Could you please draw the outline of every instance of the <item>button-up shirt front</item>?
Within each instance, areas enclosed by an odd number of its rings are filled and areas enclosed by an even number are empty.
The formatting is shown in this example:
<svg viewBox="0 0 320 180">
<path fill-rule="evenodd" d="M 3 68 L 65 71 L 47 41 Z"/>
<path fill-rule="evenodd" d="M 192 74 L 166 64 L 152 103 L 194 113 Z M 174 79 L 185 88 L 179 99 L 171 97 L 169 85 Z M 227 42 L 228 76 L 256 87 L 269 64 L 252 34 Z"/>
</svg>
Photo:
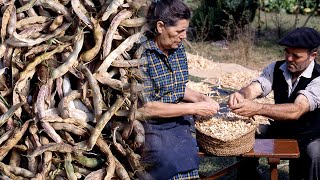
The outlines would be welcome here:
<svg viewBox="0 0 320 180">
<path fill-rule="evenodd" d="M 184 96 L 185 89 L 188 78 L 188 67 L 186 55 L 183 44 L 181 43 L 178 48 L 169 51 L 168 56 L 163 53 L 156 45 L 154 41 L 149 40 L 144 43 L 145 50 L 142 57 L 143 65 L 142 69 L 144 73 L 144 94 L 143 94 L 145 102 L 154 101 L 159 101 L 167 103 L 176 103 L 182 100 Z"/>
</svg>

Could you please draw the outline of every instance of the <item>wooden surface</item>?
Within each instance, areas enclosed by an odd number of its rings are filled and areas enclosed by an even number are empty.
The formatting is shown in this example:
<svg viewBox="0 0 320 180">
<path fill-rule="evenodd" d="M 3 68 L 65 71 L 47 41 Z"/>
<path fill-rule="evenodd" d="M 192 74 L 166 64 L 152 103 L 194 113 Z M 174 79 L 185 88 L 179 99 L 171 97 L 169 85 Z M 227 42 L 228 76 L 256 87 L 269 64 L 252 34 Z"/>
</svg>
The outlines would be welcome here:
<svg viewBox="0 0 320 180">
<path fill-rule="evenodd" d="M 270 166 L 270 179 L 273 180 L 278 180 L 278 171 L 277 166 L 280 162 L 280 159 L 286 159 L 299 158 L 300 155 L 297 141 L 292 139 L 256 139 L 254 146 L 254 148 L 249 152 L 242 155 L 244 157 L 255 157 L 259 158 L 261 157 L 268 158 L 268 162 Z"/>
<path fill-rule="evenodd" d="M 299 149 L 298 144 L 296 140 L 288 139 L 256 139 L 254 146 L 254 148 L 249 152 L 242 155 L 244 157 L 257 157 L 274 158 L 289 159 L 294 158 L 298 158 L 299 156 Z"/>
<path fill-rule="evenodd" d="M 292 139 L 256 139 L 255 141 L 254 148 L 249 152 L 242 155 L 240 156 L 245 157 L 255 157 L 259 158 L 261 157 L 268 158 L 268 162 L 270 166 L 270 179 L 273 180 L 278 180 L 278 171 L 277 166 L 280 162 L 280 159 L 286 159 L 299 158 L 300 155 L 297 141 Z M 234 169 L 236 169 L 240 167 L 242 163 L 243 162 L 239 161 L 218 171 L 209 177 L 201 177 L 201 179 L 209 180 L 210 179 L 216 179 L 230 172 Z M 202 157 L 208 156 L 208 155 L 202 152 L 198 152 L 199 156 Z"/>
</svg>

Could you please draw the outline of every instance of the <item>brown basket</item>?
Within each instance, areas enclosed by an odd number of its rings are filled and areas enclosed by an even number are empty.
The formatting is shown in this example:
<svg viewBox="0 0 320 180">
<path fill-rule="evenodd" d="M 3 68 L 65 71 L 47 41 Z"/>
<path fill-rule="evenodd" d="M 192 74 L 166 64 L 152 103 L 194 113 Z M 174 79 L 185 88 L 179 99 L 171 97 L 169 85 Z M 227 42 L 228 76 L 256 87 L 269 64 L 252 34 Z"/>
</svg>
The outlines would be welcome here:
<svg viewBox="0 0 320 180">
<path fill-rule="evenodd" d="M 209 154 L 211 154 L 219 156 L 236 156 L 248 152 L 253 148 L 255 140 L 255 133 L 256 127 L 253 127 L 248 133 L 243 135 L 239 138 L 228 141 L 223 141 L 213 137 L 209 135 L 204 132 L 199 128 L 198 129 L 196 125 L 196 137 L 198 144 L 202 150 Z"/>
</svg>

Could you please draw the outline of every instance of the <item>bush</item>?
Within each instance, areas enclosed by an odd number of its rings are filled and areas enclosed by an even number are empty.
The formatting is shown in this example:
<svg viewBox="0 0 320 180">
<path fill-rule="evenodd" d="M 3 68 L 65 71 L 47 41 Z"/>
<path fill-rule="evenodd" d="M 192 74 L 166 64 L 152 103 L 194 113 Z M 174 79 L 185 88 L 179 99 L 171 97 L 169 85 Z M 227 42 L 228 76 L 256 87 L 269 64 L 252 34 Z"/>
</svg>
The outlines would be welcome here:
<svg viewBox="0 0 320 180">
<path fill-rule="evenodd" d="M 262 8 L 263 10 L 268 12 L 273 11 L 285 11 L 290 14 L 292 13 L 296 13 L 298 10 L 298 13 L 307 14 L 311 12 L 315 7 L 317 5 L 316 0 L 264 0 L 262 4 Z M 320 8 L 320 6 L 318 3 L 318 8 Z"/>
<path fill-rule="evenodd" d="M 201 0 L 201 4 L 198 8 L 194 10 L 191 25 L 194 29 L 196 34 L 197 40 L 220 39 L 226 36 L 224 29 L 227 25 L 230 29 L 230 26 L 245 27 L 245 25 L 253 21 L 258 4 L 257 0 L 227 0 L 229 1 L 223 0 Z"/>
</svg>

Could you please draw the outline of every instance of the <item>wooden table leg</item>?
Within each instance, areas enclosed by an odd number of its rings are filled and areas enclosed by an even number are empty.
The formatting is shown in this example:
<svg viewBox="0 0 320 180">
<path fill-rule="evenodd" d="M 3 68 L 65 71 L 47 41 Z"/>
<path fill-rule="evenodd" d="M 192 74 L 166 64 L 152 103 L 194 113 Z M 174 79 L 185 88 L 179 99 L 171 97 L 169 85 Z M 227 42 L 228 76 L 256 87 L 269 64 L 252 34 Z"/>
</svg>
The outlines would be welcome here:
<svg viewBox="0 0 320 180">
<path fill-rule="evenodd" d="M 270 166 L 270 179 L 273 180 L 278 180 L 278 171 L 277 166 L 280 162 L 280 158 L 268 158 L 268 162 Z"/>
</svg>

